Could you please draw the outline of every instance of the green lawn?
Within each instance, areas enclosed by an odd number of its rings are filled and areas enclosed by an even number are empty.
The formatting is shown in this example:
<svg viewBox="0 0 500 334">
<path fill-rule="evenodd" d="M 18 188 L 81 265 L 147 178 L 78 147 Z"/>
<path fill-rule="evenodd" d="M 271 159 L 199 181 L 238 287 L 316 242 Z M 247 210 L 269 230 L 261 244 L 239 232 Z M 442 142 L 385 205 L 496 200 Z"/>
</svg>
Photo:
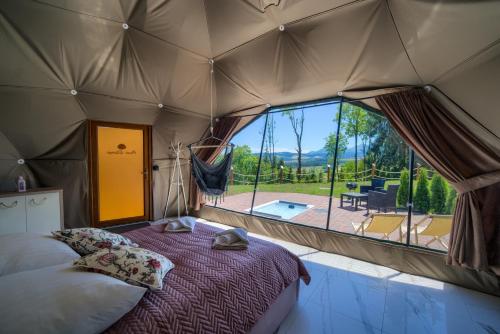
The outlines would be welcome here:
<svg viewBox="0 0 500 334">
<path fill-rule="evenodd" d="M 295 183 L 293 184 L 288 183 L 284 184 L 260 184 L 257 191 L 268 192 L 300 193 L 315 195 L 329 196 L 330 192 L 330 183 Z M 253 192 L 254 185 L 230 185 L 228 191 L 228 195 L 233 195 L 241 193 Z M 334 186 L 334 196 L 339 197 L 341 193 L 349 191 L 345 186 L 345 182 L 336 182 Z M 358 187 L 356 191 L 359 191 L 359 185 L 370 185 L 370 180 L 365 182 L 358 182 Z M 386 181 L 386 184 L 399 184 L 399 180 Z"/>
</svg>

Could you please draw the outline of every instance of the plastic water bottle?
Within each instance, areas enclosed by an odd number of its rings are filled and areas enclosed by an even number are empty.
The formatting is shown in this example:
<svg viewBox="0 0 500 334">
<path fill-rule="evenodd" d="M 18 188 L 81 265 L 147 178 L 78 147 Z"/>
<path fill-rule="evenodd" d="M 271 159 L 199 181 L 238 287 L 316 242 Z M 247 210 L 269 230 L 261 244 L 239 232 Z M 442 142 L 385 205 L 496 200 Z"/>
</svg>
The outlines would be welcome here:
<svg viewBox="0 0 500 334">
<path fill-rule="evenodd" d="M 25 192 L 26 190 L 26 180 L 22 177 L 24 176 L 19 176 L 17 182 L 18 192 Z"/>
</svg>

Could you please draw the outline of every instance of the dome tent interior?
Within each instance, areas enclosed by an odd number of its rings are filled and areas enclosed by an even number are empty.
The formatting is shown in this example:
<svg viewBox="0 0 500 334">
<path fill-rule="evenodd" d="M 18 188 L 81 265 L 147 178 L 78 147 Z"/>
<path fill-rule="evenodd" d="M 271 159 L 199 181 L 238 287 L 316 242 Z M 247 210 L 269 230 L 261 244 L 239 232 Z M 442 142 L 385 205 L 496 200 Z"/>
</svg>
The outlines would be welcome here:
<svg viewBox="0 0 500 334">
<path fill-rule="evenodd" d="M 188 144 L 208 136 L 212 120 L 215 128 L 229 118 L 238 119 L 231 129 L 231 136 L 268 109 L 326 99 L 344 99 L 357 102 L 383 112 L 387 107 L 377 97 L 422 87 L 491 153 L 492 169 L 477 174 L 498 173 L 491 177 L 488 185 L 499 185 L 500 119 L 500 1 L 355 0 L 123 0 L 3 0 L 0 6 L 0 192 L 15 192 L 17 176 L 23 175 L 30 187 L 57 187 L 64 190 L 64 226 L 68 228 L 93 227 L 91 212 L 92 200 L 91 121 L 151 125 L 152 208 L 148 221 L 163 218 L 174 157 L 170 147 L 173 142 Z M 338 245 L 325 235 L 287 225 L 209 208 L 190 207 L 193 214 L 227 223 L 233 219 L 236 226 L 325 250 L 376 262 L 375 254 L 387 254 L 387 250 L 377 251 L 377 247 L 390 247 L 362 239 L 349 244 L 353 237 L 337 236 Z M 385 265 L 445 280 L 491 293 L 498 287 L 498 277 L 490 271 L 467 265 L 442 268 L 445 255 L 422 254 L 402 255 L 381 262 Z M 483 227 L 493 235 L 488 247 L 500 250 L 500 224 Z M 490 267 L 500 271 L 500 254 L 489 253 Z M 185 189 L 190 189 L 190 169 L 188 164 L 182 164 Z M 174 194 L 169 204 L 183 201 Z M 190 160 L 186 149 L 181 159 Z M 490 200 L 488 205 L 498 206 L 498 201 Z M 168 214 L 177 213 L 173 204 Z M 491 210 L 490 218 L 499 214 Z"/>
</svg>

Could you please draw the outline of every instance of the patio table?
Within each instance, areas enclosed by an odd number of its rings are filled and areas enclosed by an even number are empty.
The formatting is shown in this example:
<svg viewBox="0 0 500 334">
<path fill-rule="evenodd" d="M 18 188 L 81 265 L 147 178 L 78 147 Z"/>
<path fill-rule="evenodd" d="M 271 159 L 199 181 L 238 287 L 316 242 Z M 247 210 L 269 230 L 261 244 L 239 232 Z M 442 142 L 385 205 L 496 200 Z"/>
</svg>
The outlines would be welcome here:
<svg viewBox="0 0 500 334">
<path fill-rule="evenodd" d="M 359 203 L 363 201 L 366 203 L 368 198 L 368 194 L 364 193 L 354 192 L 344 192 L 346 193 L 341 193 L 340 198 L 340 205 L 341 209 L 343 207 L 344 197 L 348 197 L 346 199 L 351 201 L 351 205 L 354 205 L 354 210 L 357 211 Z"/>
</svg>

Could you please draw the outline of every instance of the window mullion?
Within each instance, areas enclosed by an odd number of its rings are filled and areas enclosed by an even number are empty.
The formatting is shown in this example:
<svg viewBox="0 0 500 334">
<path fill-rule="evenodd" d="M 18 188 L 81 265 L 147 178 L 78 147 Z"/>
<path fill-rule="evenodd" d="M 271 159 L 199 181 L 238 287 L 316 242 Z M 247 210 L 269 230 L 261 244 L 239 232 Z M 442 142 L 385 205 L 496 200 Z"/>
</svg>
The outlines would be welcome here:
<svg viewBox="0 0 500 334">
<path fill-rule="evenodd" d="M 342 115 L 343 97 L 341 97 L 340 102 L 339 110 L 338 114 L 336 140 L 335 147 L 334 156 L 332 164 L 333 169 L 332 172 L 332 178 L 330 188 L 329 203 L 328 208 L 327 221 L 326 230 L 329 230 L 332 205 L 333 197 L 334 185 L 334 181 L 336 174 L 337 156 L 338 150 L 341 125 Z"/>
<path fill-rule="evenodd" d="M 259 158 L 258 165 L 254 187 L 250 212 L 250 215 L 252 215 L 254 206 L 255 198 L 258 184 L 260 176 L 261 163 L 264 144 L 267 129 L 268 123 L 269 111 L 270 110 L 266 111 L 266 116 L 263 134 L 262 137 L 260 153 Z"/>
</svg>

